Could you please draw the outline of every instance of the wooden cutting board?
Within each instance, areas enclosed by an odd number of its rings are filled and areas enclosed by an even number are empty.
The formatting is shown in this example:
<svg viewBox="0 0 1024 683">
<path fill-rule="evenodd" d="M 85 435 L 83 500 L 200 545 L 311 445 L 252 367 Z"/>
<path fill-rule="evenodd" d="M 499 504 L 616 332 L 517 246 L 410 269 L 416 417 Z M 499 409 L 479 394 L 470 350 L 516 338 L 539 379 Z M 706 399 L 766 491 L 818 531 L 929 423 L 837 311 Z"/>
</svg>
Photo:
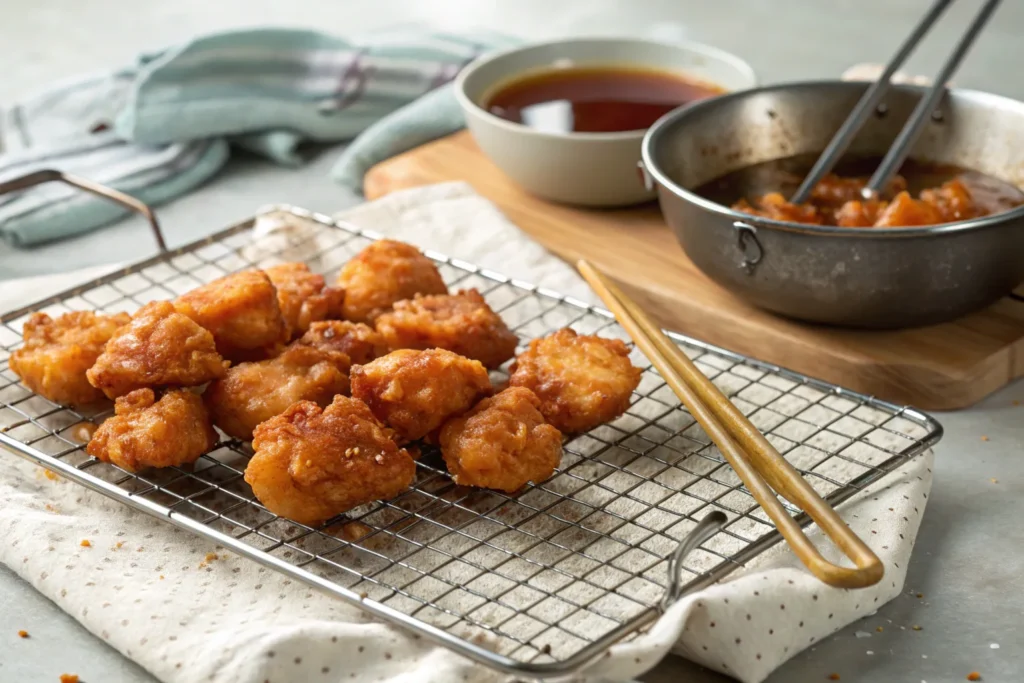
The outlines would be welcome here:
<svg viewBox="0 0 1024 683">
<path fill-rule="evenodd" d="M 893 402 L 933 410 L 966 408 L 1024 373 L 1024 301 L 1006 298 L 985 310 L 950 323 L 925 328 L 879 332 L 845 330 L 794 322 L 752 307 L 711 282 L 687 258 L 664 223 L 655 204 L 622 210 L 587 210 L 554 204 L 528 195 L 510 182 L 479 150 L 467 132 L 460 132 L 383 162 L 368 172 L 364 185 L 367 198 L 377 198 L 397 190 L 444 181 L 464 180 L 500 207 L 510 220 L 569 263 L 584 257 L 608 272 L 663 326 L 716 345 Z"/>
</svg>

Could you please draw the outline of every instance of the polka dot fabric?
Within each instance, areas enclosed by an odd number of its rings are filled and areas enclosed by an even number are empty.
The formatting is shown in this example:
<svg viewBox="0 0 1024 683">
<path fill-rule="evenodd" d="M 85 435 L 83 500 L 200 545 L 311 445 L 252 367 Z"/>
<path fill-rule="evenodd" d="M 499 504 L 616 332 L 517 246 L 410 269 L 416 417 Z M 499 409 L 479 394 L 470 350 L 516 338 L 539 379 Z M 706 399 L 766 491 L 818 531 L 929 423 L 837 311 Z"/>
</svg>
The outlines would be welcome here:
<svg viewBox="0 0 1024 683">
<path fill-rule="evenodd" d="M 192 535 L 64 480 L 51 480 L 39 468 L 7 455 L 0 484 L 0 559 L 102 639 L 167 683 L 385 682 L 390 683 L 488 683 L 507 679 L 398 630 L 373 621 L 358 610 Z M 784 545 L 779 545 L 724 582 L 678 602 L 642 636 L 616 647 L 584 674 L 585 683 L 628 680 L 643 673 L 672 651 L 747 683 L 759 682 L 787 658 L 882 605 L 899 592 L 931 484 L 931 453 L 926 453 L 839 508 L 845 518 L 884 560 L 887 574 L 879 586 L 859 591 L 832 590 L 811 577 Z M 460 256 L 517 277 L 580 296 L 587 291 L 572 271 L 509 224 L 494 207 L 460 183 L 413 190 L 360 208 L 345 217 L 382 233 Z M 3 296 L 32 296 L 11 286 Z M 818 544 L 831 559 L 838 559 L 831 547 Z M 520 254 L 523 259 L 510 264 L 507 254 Z"/>
</svg>

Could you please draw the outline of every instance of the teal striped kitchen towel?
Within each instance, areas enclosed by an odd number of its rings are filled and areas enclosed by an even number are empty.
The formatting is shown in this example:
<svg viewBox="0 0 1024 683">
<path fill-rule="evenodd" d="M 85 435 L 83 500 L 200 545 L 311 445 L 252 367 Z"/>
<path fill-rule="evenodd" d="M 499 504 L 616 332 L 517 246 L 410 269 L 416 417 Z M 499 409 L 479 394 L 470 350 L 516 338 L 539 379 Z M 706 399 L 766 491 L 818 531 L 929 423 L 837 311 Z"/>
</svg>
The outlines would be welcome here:
<svg viewBox="0 0 1024 683">
<path fill-rule="evenodd" d="M 183 45 L 141 56 L 130 67 L 58 84 L 5 110 L 0 125 L 0 182 L 41 168 L 55 168 L 96 180 L 156 205 L 187 192 L 219 171 L 234 148 L 246 148 L 285 166 L 300 166 L 299 144 L 310 141 L 323 143 L 356 140 L 341 155 L 331 176 L 358 190 L 363 172 L 375 162 L 463 127 L 462 116 L 447 85 L 464 65 L 485 51 L 516 44 L 515 38 L 487 32 L 464 34 L 405 30 L 377 33 L 356 42 L 309 29 L 253 29 L 218 33 L 197 38 Z M 86 232 L 122 217 L 123 208 L 57 184 L 0 196 L 0 236 L 16 246 L 28 246 Z"/>
</svg>

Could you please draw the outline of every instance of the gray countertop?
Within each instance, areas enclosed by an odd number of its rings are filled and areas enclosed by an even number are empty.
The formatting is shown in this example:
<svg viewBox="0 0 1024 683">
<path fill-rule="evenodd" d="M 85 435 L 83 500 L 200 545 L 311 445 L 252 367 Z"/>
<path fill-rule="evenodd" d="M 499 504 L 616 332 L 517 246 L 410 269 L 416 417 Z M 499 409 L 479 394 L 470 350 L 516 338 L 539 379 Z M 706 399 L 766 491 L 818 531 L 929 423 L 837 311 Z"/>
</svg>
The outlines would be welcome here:
<svg viewBox="0 0 1024 683">
<path fill-rule="evenodd" d="M 126 0 L 92 0 L 88 3 L 0 0 L 0 102 L 7 102 L 54 79 L 124 63 L 139 52 L 179 41 L 195 33 L 242 25 L 311 25 L 346 34 L 395 23 L 395 18 L 456 29 L 480 26 L 537 38 L 567 34 L 631 34 L 700 40 L 731 50 L 749 60 L 764 82 L 834 76 L 853 63 L 884 60 L 928 4 L 923 0 L 834 0 L 816 3 L 793 0 L 638 0 L 628 3 L 611 0 L 520 0 L 512 2 L 381 0 L 303 0 L 286 4 L 272 0 L 189 0 L 143 4 Z M 1024 634 L 1019 628 L 1024 607 L 1020 578 L 1024 573 L 1024 469 L 1024 405 L 1024 383 L 1018 382 L 969 410 L 939 415 L 947 434 L 938 448 L 934 486 L 902 597 L 788 662 L 769 679 L 771 683 L 821 681 L 836 671 L 844 682 L 958 682 L 975 669 L 988 681 L 1018 681 L 1024 668 Z M 0 682 L 55 681 L 61 672 L 77 672 L 85 683 L 153 681 L 149 675 L 100 642 L 7 569 L 0 569 Z M 235 158 L 218 177 L 198 191 L 159 210 L 170 244 L 181 244 L 253 213 L 261 205 L 282 201 L 321 211 L 335 211 L 359 200 L 326 178 L 338 150 L 324 150 L 301 170 L 283 170 L 252 158 Z M 151 240 L 140 220 L 130 219 L 86 236 L 37 249 L 15 250 L 0 244 L 0 288 L 4 278 L 60 272 L 87 265 L 139 259 L 154 252 Z M 957 76 L 957 83 L 1024 99 L 1024 81 L 1019 76 L 1024 3 L 1007 1 L 997 14 Z M 953 7 L 907 68 L 930 75 L 980 2 L 963 0 Z M 727 680 L 672 656 L 643 679 L 650 682 Z M 34 636 L 24 641 L 15 635 L 23 627 Z M 873 633 L 870 639 L 855 638 L 857 629 Z"/>
</svg>

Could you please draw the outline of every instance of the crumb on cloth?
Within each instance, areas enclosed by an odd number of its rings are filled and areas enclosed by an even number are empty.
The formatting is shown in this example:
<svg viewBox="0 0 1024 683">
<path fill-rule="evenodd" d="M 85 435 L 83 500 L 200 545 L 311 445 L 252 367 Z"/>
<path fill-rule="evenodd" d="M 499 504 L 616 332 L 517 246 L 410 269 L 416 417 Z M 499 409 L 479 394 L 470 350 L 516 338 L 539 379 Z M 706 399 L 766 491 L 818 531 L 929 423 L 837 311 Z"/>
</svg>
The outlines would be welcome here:
<svg viewBox="0 0 1024 683">
<path fill-rule="evenodd" d="M 25 630 L 18 630 L 17 635 L 21 638 L 27 638 L 29 637 L 29 633 Z"/>
<path fill-rule="evenodd" d="M 92 545 L 90 540 L 88 539 L 82 539 L 80 543 L 81 548 L 82 547 L 91 547 Z"/>
</svg>

